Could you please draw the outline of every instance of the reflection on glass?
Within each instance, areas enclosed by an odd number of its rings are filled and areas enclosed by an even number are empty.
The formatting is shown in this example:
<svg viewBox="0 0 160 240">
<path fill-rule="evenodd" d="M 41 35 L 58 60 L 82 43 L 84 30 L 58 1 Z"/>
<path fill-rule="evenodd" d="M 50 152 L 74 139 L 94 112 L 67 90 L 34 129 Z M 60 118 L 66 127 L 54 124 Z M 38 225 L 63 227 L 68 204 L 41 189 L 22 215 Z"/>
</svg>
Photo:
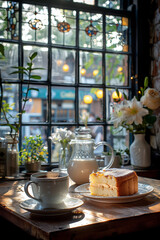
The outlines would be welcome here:
<svg viewBox="0 0 160 240">
<path fill-rule="evenodd" d="M 47 43 L 48 41 L 48 11 L 47 7 L 43 6 L 33 5 L 27 4 L 23 4 L 22 7 L 22 40 L 27 41 L 31 41 L 42 42 Z"/>
<path fill-rule="evenodd" d="M 120 104 L 122 100 L 123 101 L 124 99 L 124 93 L 126 97 L 129 98 L 129 94 L 128 90 L 122 89 L 118 89 L 119 93 L 119 96 L 117 96 L 117 94 L 115 90 L 116 89 L 106 89 L 106 107 L 107 105 L 106 112 L 106 118 L 108 122 L 110 119 L 111 114 L 113 111 L 115 103 L 116 104 Z"/>
<path fill-rule="evenodd" d="M 2 85 L 3 87 L 3 104 L 9 104 L 10 109 L 8 113 L 6 113 L 7 118 L 11 124 L 12 124 L 18 121 L 17 114 L 19 110 L 19 105 L 18 101 L 19 97 L 19 88 L 17 84 L 9 84 L 6 83 Z M 1 118 L 0 123 L 6 123 L 6 121 L 3 112 L 1 112 Z M 6 126 L 4 126 L 3 129 L 6 129 Z"/>
<path fill-rule="evenodd" d="M 47 76 L 48 60 L 48 48 L 42 47 L 30 46 L 26 45 L 23 47 L 24 53 L 23 62 L 23 66 L 25 67 L 27 66 L 28 58 L 33 52 L 37 52 L 38 54 L 34 61 L 32 62 L 34 63 L 33 67 L 36 68 L 45 68 L 42 70 L 34 70 L 33 73 L 34 75 L 38 75 L 41 76 L 41 80 L 37 80 L 39 81 L 43 80 L 47 80 Z M 27 80 L 26 76 L 25 77 L 26 79 L 24 80 Z"/>
<path fill-rule="evenodd" d="M 61 83 L 74 83 L 75 81 L 75 51 L 73 50 L 65 50 L 53 48 L 52 51 L 52 82 Z"/>
<path fill-rule="evenodd" d="M 76 11 L 66 10 L 62 9 L 52 8 L 51 11 L 51 19 L 52 31 L 51 35 L 52 43 L 55 44 L 70 45 L 74 46 L 76 42 L 75 43 L 76 35 Z"/>
<path fill-rule="evenodd" d="M 114 86 L 120 85 L 127 86 L 128 84 L 128 57 L 127 55 L 111 54 L 106 54 L 105 58 L 106 60 L 106 85 L 116 85 Z"/>
<path fill-rule="evenodd" d="M 88 113 L 89 117 L 89 122 L 91 119 L 91 122 L 98 122 L 102 120 L 103 118 L 103 100 L 102 98 L 98 98 L 97 95 L 96 96 L 98 90 L 101 90 L 97 88 L 80 88 L 79 91 L 79 101 L 80 119 L 80 123 L 84 123 L 83 122 L 81 118 L 81 117 L 87 113 Z"/>
<path fill-rule="evenodd" d="M 73 0 L 73 2 L 82 3 L 90 5 L 94 5 L 95 4 L 95 0 Z"/>
<path fill-rule="evenodd" d="M 117 51 L 122 51 L 127 52 L 128 50 L 128 18 L 111 16 L 107 15 L 106 18 L 106 48 L 111 49 Z"/>
<path fill-rule="evenodd" d="M 98 0 L 98 5 L 103 7 L 116 9 L 120 9 L 120 0 Z"/>
<path fill-rule="evenodd" d="M 96 48 L 101 49 L 103 45 L 103 37 L 102 30 L 103 32 L 102 15 L 100 14 L 96 14 L 85 12 L 80 12 L 79 15 L 79 30 L 80 28 L 79 37 L 79 42 L 80 46 L 86 48 L 86 47 L 91 48 Z M 91 34 L 91 35 L 86 33 L 86 28 L 91 25 L 92 24 L 94 29 L 96 29 L 96 36 L 95 34 Z"/>
<path fill-rule="evenodd" d="M 79 69 L 80 75 L 80 81 L 81 83 L 96 84 L 102 83 L 102 54 L 100 53 L 81 52 L 80 52 L 80 71 Z"/>
<path fill-rule="evenodd" d="M 32 136 L 41 135 L 43 140 L 44 140 L 45 145 L 46 144 L 48 139 L 47 134 L 47 127 L 43 126 L 23 126 L 22 129 L 22 138 L 23 140 L 25 136 L 28 137 L 32 135 Z"/>
<path fill-rule="evenodd" d="M 47 87 L 43 86 L 35 85 L 37 86 L 31 85 L 30 84 L 30 88 L 34 88 L 38 89 L 38 91 L 34 90 L 30 90 L 28 96 L 29 100 L 26 102 L 25 109 L 26 112 L 22 115 L 22 120 L 23 124 L 25 122 L 31 123 L 32 122 L 36 123 L 37 122 L 46 122 L 47 120 L 47 111 L 48 107 L 47 100 L 48 92 Z M 27 85 L 23 85 L 22 89 L 23 95 L 24 98 L 27 90 Z"/>
<path fill-rule="evenodd" d="M 7 43 L 3 43 L 5 50 L 5 57 L 2 57 L 0 60 L 0 65 L 2 77 L 3 80 L 7 79 L 14 79 L 12 80 L 18 79 L 18 74 L 16 74 L 10 75 L 10 73 L 14 71 L 13 66 L 18 66 L 18 46 L 17 44 Z"/>
<path fill-rule="evenodd" d="M 112 146 L 113 146 L 114 149 L 118 151 L 119 150 L 124 150 L 129 147 L 129 133 L 125 130 L 127 129 L 122 128 L 116 129 L 114 127 L 110 126 L 107 127 L 107 131 L 106 135 L 107 133 L 106 139 L 107 137 L 107 142 Z"/>
<path fill-rule="evenodd" d="M 75 108 L 74 104 L 75 100 L 75 90 L 74 88 L 56 87 L 52 87 L 51 92 L 51 98 L 52 102 L 51 104 L 52 122 L 74 122 L 75 120 Z"/>
</svg>

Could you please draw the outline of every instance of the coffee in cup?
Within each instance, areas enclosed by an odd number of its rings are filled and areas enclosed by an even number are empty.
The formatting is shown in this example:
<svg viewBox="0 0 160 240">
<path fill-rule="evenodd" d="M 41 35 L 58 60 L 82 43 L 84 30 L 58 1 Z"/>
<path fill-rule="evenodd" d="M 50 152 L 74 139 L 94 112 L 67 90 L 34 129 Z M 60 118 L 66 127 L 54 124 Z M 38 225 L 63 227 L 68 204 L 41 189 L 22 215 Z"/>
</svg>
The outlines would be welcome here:
<svg viewBox="0 0 160 240">
<path fill-rule="evenodd" d="M 25 192 L 27 196 L 34 199 L 35 200 L 39 201 L 41 204 L 42 208 L 54 208 L 59 204 L 63 203 L 63 202 L 67 195 L 69 186 L 69 178 L 67 173 L 59 172 L 60 173 L 46 172 L 39 172 L 31 175 L 31 181 L 27 182 L 24 187 Z M 31 184 L 33 196 L 29 193 L 29 189 L 28 189 Z"/>
</svg>

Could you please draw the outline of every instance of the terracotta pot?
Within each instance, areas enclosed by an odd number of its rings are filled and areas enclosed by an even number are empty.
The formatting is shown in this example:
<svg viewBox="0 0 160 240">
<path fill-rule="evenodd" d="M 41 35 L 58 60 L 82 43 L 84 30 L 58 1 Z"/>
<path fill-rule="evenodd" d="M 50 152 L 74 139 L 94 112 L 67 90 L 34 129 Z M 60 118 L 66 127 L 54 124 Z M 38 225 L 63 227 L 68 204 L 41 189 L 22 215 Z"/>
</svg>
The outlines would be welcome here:
<svg viewBox="0 0 160 240">
<path fill-rule="evenodd" d="M 40 171 L 41 167 L 41 162 L 39 161 L 37 162 L 26 162 L 25 165 L 26 170 L 29 174 L 31 172 L 36 172 Z"/>
</svg>

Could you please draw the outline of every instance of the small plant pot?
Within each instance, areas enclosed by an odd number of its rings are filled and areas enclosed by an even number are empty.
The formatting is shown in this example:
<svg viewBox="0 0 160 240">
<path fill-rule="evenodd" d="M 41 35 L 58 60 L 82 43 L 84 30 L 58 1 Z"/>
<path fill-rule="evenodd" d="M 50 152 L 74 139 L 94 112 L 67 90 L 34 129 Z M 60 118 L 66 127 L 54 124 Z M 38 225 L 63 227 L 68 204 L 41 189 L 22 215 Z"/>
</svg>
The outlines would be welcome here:
<svg viewBox="0 0 160 240">
<path fill-rule="evenodd" d="M 112 163 L 111 168 L 120 168 L 121 166 L 121 157 L 119 155 L 115 155 L 113 165 Z M 107 165 L 110 160 L 111 156 L 110 155 L 106 155 L 105 158 L 105 167 Z"/>
<path fill-rule="evenodd" d="M 25 164 L 26 172 L 28 173 L 37 172 L 41 170 L 41 162 L 39 161 L 35 162 L 26 162 Z"/>
</svg>

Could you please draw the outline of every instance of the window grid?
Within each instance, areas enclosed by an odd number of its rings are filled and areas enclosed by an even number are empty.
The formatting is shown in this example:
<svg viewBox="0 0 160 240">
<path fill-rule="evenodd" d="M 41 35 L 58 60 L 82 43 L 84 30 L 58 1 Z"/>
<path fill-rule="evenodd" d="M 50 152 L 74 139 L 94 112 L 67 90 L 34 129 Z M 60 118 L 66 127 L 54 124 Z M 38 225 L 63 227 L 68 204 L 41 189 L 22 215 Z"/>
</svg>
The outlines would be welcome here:
<svg viewBox="0 0 160 240">
<path fill-rule="evenodd" d="M 106 49 L 106 39 L 105 35 L 106 27 L 106 23 L 105 19 L 106 13 L 113 15 L 120 16 L 124 16 L 129 18 L 129 46 L 131 46 L 131 39 L 130 16 L 128 12 L 120 10 L 109 10 L 105 11 L 104 8 L 96 7 L 95 11 L 102 14 L 103 20 L 103 45 L 102 49 L 92 49 L 81 47 L 79 45 L 79 13 L 81 10 L 85 12 L 82 8 L 76 10 L 76 42 L 75 46 L 67 46 L 55 44 L 52 44 L 51 39 L 51 7 L 63 8 L 57 4 L 53 5 L 48 4 L 48 17 L 49 21 L 48 26 L 48 43 L 37 43 L 26 41 L 22 41 L 22 2 L 19 2 L 19 40 L 4 40 L 0 39 L 1 42 L 15 43 L 19 43 L 18 54 L 19 55 L 18 60 L 19 66 L 23 66 L 23 48 L 25 45 L 38 46 L 40 47 L 43 46 L 48 48 L 48 80 L 39 82 L 33 80 L 31 84 L 35 84 L 48 86 L 48 98 L 47 96 L 48 104 L 48 122 L 42 123 L 22 123 L 20 131 L 20 146 L 21 148 L 22 136 L 22 127 L 27 126 L 47 126 L 47 137 L 51 135 L 51 128 L 54 126 L 73 126 L 77 127 L 83 125 L 79 121 L 79 88 L 81 87 L 90 88 L 91 86 L 87 84 L 80 83 L 79 74 L 79 55 L 80 51 L 94 52 L 98 52 L 102 53 L 102 84 L 92 84 L 92 87 L 99 88 L 103 88 L 103 121 L 101 122 L 89 123 L 90 126 L 95 125 L 100 125 L 104 127 L 104 133 L 107 133 L 107 127 L 113 125 L 106 122 L 106 89 L 115 88 L 115 86 L 106 85 L 105 82 L 106 71 L 105 60 L 105 53 L 118 54 L 124 54 L 129 56 L 128 67 L 129 72 L 128 77 L 130 80 L 131 73 L 132 59 L 131 61 L 132 56 L 131 47 L 129 48 L 129 52 L 116 52 Z M 75 122 L 71 123 L 63 122 L 52 122 L 51 119 L 51 88 L 55 86 L 64 86 L 70 88 L 70 86 L 75 88 L 75 96 L 76 94 L 75 103 Z M 51 82 L 52 56 L 52 48 L 66 49 L 70 50 L 72 49 L 76 51 L 75 64 L 75 83 L 73 84 L 55 83 Z M 22 82 L 18 81 L 19 85 L 19 108 L 21 109 L 20 101 L 22 98 Z M 119 89 L 127 89 L 131 92 L 131 83 L 128 79 L 128 86 L 118 86 Z M 51 162 L 51 145 L 50 140 L 48 144 L 49 160 L 49 165 Z M 88 6 L 86 12 L 93 12 L 93 8 L 90 9 Z M 12 80 L 7 82 L 14 84 L 18 82 Z M 75 5 L 68 7 L 71 11 Z M 108 135 L 104 134 L 104 139 L 105 141 Z M 29 1 L 25 1 L 25 3 L 29 3 Z M 26 80 L 23 84 L 27 84 Z M 97 6 L 97 0 L 96 3 Z"/>
</svg>

